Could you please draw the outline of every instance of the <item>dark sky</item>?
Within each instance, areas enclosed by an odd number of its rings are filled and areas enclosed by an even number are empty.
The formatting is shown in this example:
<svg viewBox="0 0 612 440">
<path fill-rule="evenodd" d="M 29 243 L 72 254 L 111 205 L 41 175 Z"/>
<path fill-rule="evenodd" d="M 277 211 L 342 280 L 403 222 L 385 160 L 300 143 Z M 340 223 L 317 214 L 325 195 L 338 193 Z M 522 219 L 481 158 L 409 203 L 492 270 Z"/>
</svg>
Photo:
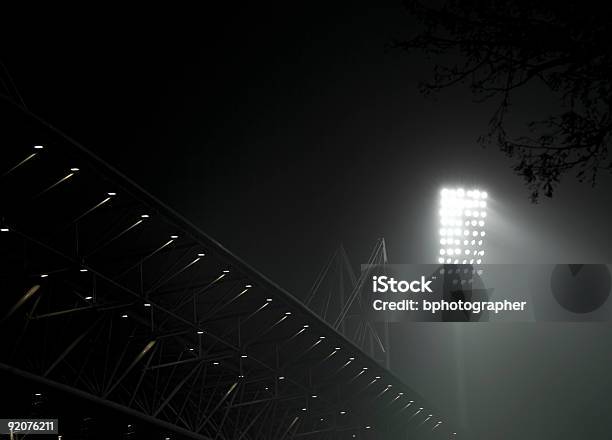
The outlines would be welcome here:
<svg viewBox="0 0 612 440">
<path fill-rule="evenodd" d="M 392 263 L 431 262 L 436 251 L 435 200 L 439 188 L 446 183 L 486 187 L 492 198 L 489 262 L 602 262 L 612 257 L 609 198 L 610 178 L 604 178 L 596 189 L 569 181 L 561 186 L 555 198 L 533 206 L 528 200 L 528 191 L 511 170 L 511 162 L 498 151 L 479 147 L 475 140 L 485 131 L 492 104 L 475 104 L 466 89 L 449 90 L 430 100 L 418 93 L 418 82 L 430 75 L 430 65 L 417 55 L 410 56 L 387 48 L 393 38 L 410 35 L 415 25 L 396 0 L 347 7 L 288 2 L 286 6 L 205 6 L 203 11 L 152 17 L 147 14 L 49 24 L 2 57 L 30 109 L 83 144 L 200 226 L 203 230 L 297 296 L 302 296 L 333 249 L 343 241 L 355 266 L 365 261 L 377 237 L 385 237 Z M 456 326 L 437 324 L 398 329 L 406 344 L 395 348 L 395 370 L 477 439 L 607 438 L 612 424 L 599 413 L 610 408 L 612 385 L 608 372 L 612 358 L 607 325 L 479 325 L 459 330 Z M 547 102 L 547 96 L 537 88 L 524 93 L 515 110 L 521 117 L 537 113 L 533 107 Z M 456 371 L 458 351 L 463 352 L 465 372 Z M 467 389 L 468 401 L 461 401 L 461 389 Z"/>
</svg>

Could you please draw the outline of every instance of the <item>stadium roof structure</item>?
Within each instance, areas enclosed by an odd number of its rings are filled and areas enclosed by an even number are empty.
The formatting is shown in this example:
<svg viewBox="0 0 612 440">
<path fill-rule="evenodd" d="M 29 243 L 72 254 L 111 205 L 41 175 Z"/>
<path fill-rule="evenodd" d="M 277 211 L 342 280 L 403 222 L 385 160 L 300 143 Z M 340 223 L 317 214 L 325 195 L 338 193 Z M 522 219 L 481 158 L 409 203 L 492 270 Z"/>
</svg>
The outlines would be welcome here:
<svg viewBox="0 0 612 440">
<path fill-rule="evenodd" d="M 185 438 L 201 439 L 376 438 L 449 438 L 449 427 L 423 398 L 278 285 L 256 271 L 202 231 L 73 140 L 22 107 L 1 98 L 3 167 L 0 188 L 0 280 L 2 291 L 0 321 L 0 371 L 52 387 L 117 410 Z"/>
</svg>

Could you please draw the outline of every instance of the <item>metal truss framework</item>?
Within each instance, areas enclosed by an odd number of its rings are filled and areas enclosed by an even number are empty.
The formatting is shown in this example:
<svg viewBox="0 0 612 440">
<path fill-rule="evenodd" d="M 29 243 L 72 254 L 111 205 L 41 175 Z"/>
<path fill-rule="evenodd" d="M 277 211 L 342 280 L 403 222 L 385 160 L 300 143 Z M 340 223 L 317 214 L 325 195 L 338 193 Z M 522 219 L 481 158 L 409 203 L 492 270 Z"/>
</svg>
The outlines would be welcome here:
<svg viewBox="0 0 612 440">
<path fill-rule="evenodd" d="M 0 281 L 3 294 L 0 303 L 0 371 L 24 377 L 110 407 L 187 438 L 204 439 L 381 438 L 448 438 L 451 432 L 425 400 L 287 292 L 250 267 L 198 229 L 68 137 L 24 109 L 0 99 L 0 109 L 6 129 L 2 133 L 3 155 L 1 184 Z"/>
<path fill-rule="evenodd" d="M 361 294 L 365 283 L 369 278 L 369 268 L 388 264 L 385 240 L 381 237 L 376 243 L 366 265 L 362 266 L 359 276 L 356 275 L 343 245 L 339 246 L 319 273 L 306 299 L 306 305 L 318 314 L 343 335 L 353 342 L 371 357 L 387 368 L 390 368 L 390 355 L 389 324 L 373 322 L 365 318 L 368 314 L 364 313 Z"/>
</svg>

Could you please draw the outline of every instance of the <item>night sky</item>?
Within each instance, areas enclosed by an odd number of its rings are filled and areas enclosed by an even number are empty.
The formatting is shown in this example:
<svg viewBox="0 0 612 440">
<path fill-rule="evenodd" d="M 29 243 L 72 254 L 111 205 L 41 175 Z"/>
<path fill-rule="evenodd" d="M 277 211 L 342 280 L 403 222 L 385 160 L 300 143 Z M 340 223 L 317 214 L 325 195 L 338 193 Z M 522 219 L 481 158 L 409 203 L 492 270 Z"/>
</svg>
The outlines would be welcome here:
<svg viewBox="0 0 612 440">
<path fill-rule="evenodd" d="M 179 16 L 141 15 L 90 22 L 46 25 L 37 37 L 14 46 L 3 58 L 29 109 L 74 138 L 188 218 L 221 243 L 294 294 L 301 298 L 334 248 L 342 241 L 355 267 L 365 262 L 377 238 L 385 237 L 391 263 L 432 262 L 436 251 L 437 192 L 441 186 L 458 184 L 486 188 L 493 199 L 488 248 L 489 262 L 612 262 L 612 235 L 608 176 L 595 188 L 574 182 L 570 175 L 554 197 L 532 205 L 527 188 L 512 171 L 512 162 L 494 148 L 484 149 L 475 142 L 485 131 L 494 103 L 475 104 L 466 88 L 451 89 L 429 99 L 419 94 L 418 83 L 432 73 L 428 60 L 389 48 L 392 39 L 410 36 L 416 25 L 396 0 L 363 6 L 317 6 L 307 2 L 243 8 L 234 4 Z M 475 438 L 526 439 L 609 438 L 612 383 L 608 372 L 612 363 L 608 324 L 548 324 L 476 325 L 416 324 L 395 329 L 405 345 L 394 347 L 394 370 Z M 517 124 L 554 104 L 537 86 L 519 95 L 512 122 Z M 461 355 L 464 371 L 454 368 Z"/>
</svg>

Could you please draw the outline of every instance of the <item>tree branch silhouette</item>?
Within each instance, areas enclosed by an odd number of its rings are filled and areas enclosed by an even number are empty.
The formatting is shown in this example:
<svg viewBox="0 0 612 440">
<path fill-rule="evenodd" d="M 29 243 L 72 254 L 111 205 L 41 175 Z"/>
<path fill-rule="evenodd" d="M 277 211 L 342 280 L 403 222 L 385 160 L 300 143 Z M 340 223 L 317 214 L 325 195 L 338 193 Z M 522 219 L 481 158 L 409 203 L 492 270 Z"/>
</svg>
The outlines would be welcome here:
<svg viewBox="0 0 612 440">
<path fill-rule="evenodd" d="M 573 173 L 579 181 L 588 181 L 595 186 L 600 171 L 612 171 L 609 149 L 612 131 L 612 53 L 608 43 L 612 17 L 607 10 L 597 10 L 579 2 L 534 2 L 522 0 L 506 0 L 487 2 L 472 0 L 447 0 L 436 6 L 427 5 L 424 1 L 406 0 L 405 7 L 423 26 L 414 38 L 394 42 L 394 46 L 409 52 L 419 51 L 437 60 L 431 80 L 420 85 L 425 96 L 456 85 L 467 85 L 478 102 L 499 98 L 499 103 L 489 121 L 489 130 L 478 141 L 484 145 L 494 145 L 515 161 L 514 171 L 526 181 L 532 201 L 537 202 L 541 195 L 552 197 L 556 186 L 565 174 Z M 528 136 L 512 137 L 507 132 L 507 120 L 514 91 L 537 80 L 560 100 L 559 112 L 543 119 L 527 123 Z"/>
</svg>

